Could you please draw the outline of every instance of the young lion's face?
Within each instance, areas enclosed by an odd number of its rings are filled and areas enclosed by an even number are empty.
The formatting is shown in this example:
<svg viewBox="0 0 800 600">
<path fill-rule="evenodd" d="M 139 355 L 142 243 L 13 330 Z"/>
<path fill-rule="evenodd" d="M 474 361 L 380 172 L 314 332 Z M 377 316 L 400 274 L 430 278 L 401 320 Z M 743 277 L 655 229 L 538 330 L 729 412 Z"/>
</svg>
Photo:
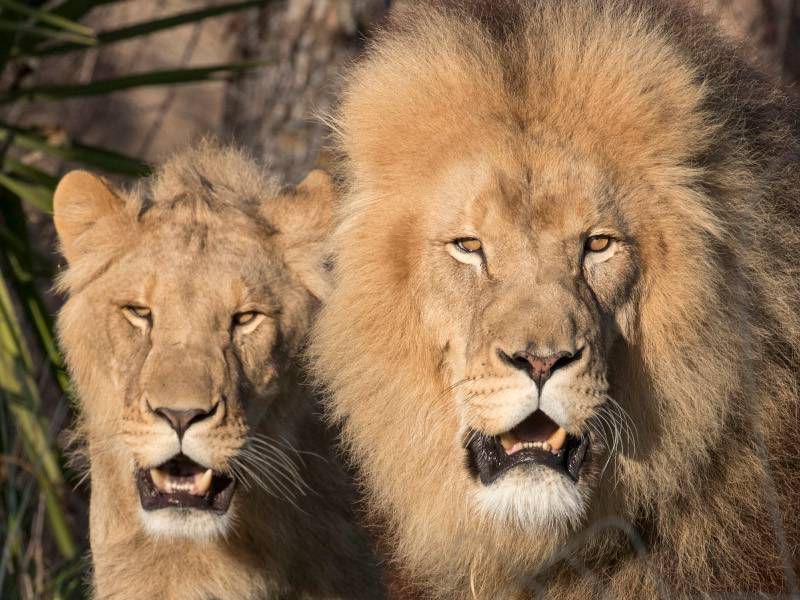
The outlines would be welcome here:
<svg viewBox="0 0 800 600">
<path fill-rule="evenodd" d="M 100 335 L 106 337 L 111 349 L 108 374 L 115 382 L 115 399 L 120 418 L 114 430 L 121 453 L 130 457 L 143 521 L 149 531 L 167 535 L 204 534 L 224 529 L 232 513 L 231 506 L 237 494 L 237 479 L 245 476 L 248 469 L 262 470 L 245 457 L 260 447 L 254 434 L 277 393 L 276 376 L 287 374 L 285 338 L 294 336 L 280 320 L 287 294 L 281 288 L 280 266 L 270 245 L 218 233 L 185 232 L 186 237 L 166 226 L 143 237 L 135 248 L 86 290 L 95 296 L 84 301 L 93 304 Z"/>
<path fill-rule="evenodd" d="M 540 145 L 521 159 L 501 165 L 481 158 L 448 170 L 432 193 L 444 200 L 424 225 L 429 242 L 415 273 L 430 302 L 422 303 L 423 318 L 445 350 L 446 373 L 454 394 L 460 426 L 459 437 L 466 450 L 466 468 L 474 479 L 473 498 L 480 510 L 495 518 L 536 528 L 580 522 L 608 449 L 604 447 L 623 426 L 609 390 L 608 355 L 615 338 L 629 330 L 625 318 L 639 263 L 616 191 L 592 163 L 566 154 L 564 150 Z"/>
<path fill-rule="evenodd" d="M 292 494 L 299 485 L 288 454 L 294 433 L 292 418 L 304 408 L 273 405 L 293 375 L 291 363 L 307 327 L 315 300 L 287 255 L 286 246 L 304 247 L 281 230 L 280 213 L 267 203 L 258 218 L 229 207 L 217 213 L 188 191 L 171 199 L 159 198 L 152 208 L 131 217 L 119 198 L 108 196 L 113 213 L 101 216 L 92 227 L 96 242 L 109 239 L 121 249 L 81 289 L 73 291 L 59 318 L 63 346 L 76 379 L 86 425 L 94 485 L 101 488 L 116 487 L 118 503 L 137 514 L 147 532 L 161 536 L 205 538 L 227 531 L 244 496 L 260 488 L 277 496 Z M 77 271 L 87 265 L 96 250 L 70 251 L 75 240 L 68 229 L 69 205 L 59 210 L 57 195 L 56 218 L 71 268 Z M 293 198 L 272 200 L 290 206 Z"/>
</svg>

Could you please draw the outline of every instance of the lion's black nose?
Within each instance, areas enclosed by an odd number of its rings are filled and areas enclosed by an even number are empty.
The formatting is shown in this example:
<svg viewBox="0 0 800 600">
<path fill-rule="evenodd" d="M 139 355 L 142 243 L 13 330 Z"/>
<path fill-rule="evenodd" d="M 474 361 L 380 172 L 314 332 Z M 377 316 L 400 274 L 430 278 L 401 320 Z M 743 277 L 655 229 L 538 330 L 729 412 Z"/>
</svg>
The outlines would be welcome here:
<svg viewBox="0 0 800 600">
<path fill-rule="evenodd" d="M 580 350 L 575 352 L 563 351 L 545 356 L 538 356 L 526 351 L 519 351 L 510 356 L 501 351 L 501 356 L 506 362 L 515 367 L 526 372 L 536 383 L 540 391 L 545 383 L 557 369 L 564 367 L 573 362 L 580 356 Z"/>
<path fill-rule="evenodd" d="M 185 432 L 190 426 L 207 418 L 213 414 L 216 410 L 216 405 L 209 410 L 201 409 L 189 409 L 179 410 L 166 407 L 157 407 L 152 409 L 154 413 L 168 422 L 178 435 L 181 440 Z"/>
</svg>

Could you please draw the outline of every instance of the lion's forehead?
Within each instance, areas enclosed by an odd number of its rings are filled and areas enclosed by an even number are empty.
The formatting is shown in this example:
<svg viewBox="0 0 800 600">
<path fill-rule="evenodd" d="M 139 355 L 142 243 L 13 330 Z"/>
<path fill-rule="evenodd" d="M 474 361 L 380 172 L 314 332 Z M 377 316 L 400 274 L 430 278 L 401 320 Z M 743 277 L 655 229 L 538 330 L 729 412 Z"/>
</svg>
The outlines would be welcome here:
<svg viewBox="0 0 800 600">
<path fill-rule="evenodd" d="M 161 253 L 167 253 L 174 257 L 195 255 L 198 251 L 239 258 L 248 257 L 256 249 L 266 252 L 277 252 L 279 248 L 272 228 L 265 223 L 259 223 L 234 212 L 228 221 L 223 216 L 215 215 L 213 219 L 182 219 L 168 213 L 163 215 L 163 221 L 157 215 L 153 215 L 139 227 L 134 245 L 146 245 Z"/>
<path fill-rule="evenodd" d="M 103 286 L 115 286 L 125 291 L 143 296 L 166 295 L 175 298 L 228 298 L 233 301 L 251 296 L 272 296 L 271 291 L 280 289 L 286 277 L 280 251 L 268 242 L 227 235 L 209 235 L 206 241 L 193 237 L 186 238 L 174 237 L 167 230 L 144 238 L 110 265 Z"/>
<path fill-rule="evenodd" d="M 430 205 L 429 215 L 435 226 L 457 231 L 459 227 L 467 234 L 471 229 L 476 235 L 496 236 L 517 253 L 532 252 L 531 239 L 542 242 L 547 253 L 558 252 L 558 245 L 565 237 L 582 235 L 587 227 L 602 224 L 621 229 L 626 227 L 624 195 L 621 184 L 615 180 L 600 158 L 566 150 L 563 143 L 556 146 L 540 142 L 521 152 L 511 161 L 498 161 L 496 156 L 461 161 L 445 170 L 434 182 L 432 193 L 443 200 L 434 207 Z"/>
</svg>

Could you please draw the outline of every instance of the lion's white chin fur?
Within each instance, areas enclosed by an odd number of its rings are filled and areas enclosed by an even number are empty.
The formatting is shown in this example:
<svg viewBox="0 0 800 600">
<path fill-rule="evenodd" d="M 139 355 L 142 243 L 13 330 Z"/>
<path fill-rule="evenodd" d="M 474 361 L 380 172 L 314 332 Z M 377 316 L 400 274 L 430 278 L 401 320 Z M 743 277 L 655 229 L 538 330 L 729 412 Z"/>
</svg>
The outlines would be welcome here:
<svg viewBox="0 0 800 600">
<path fill-rule="evenodd" d="M 534 533 L 556 533 L 578 526 L 585 516 L 588 499 L 578 486 L 564 475 L 555 472 L 547 467 L 535 466 L 515 467 L 490 485 L 477 484 L 473 498 L 478 510 L 499 525 L 516 527 Z"/>
<path fill-rule="evenodd" d="M 216 513 L 194 509 L 178 508 L 166 508 L 154 511 L 139 510 L 139 516 L 145 531 L 148 535 L 161 540 L 174 540 L 179 539 L 206 542 L 225 536 L 231 529 L 234 521 L 231 510 L 221 515 Z"/>
</svg>

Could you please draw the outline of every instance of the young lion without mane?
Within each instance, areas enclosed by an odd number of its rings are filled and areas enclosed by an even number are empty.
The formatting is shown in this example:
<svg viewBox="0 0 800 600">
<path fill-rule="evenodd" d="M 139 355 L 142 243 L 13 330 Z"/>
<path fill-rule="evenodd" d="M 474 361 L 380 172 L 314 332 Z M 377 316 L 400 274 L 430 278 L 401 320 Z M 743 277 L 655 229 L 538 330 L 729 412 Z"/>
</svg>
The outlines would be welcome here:
<svg viewBox="0 0 800 600">
<path fill-rule="evenodd" d="M 319 377 L 330 390 L 330 413 L 343 422 L 344 434 L 395 563 L 395 593 L 442 598 L 688 598 L 796 592 L 800 537 L 800 390 L 800 147 L 796 104 L 741 60 L 701 17 L 676 0 L 422 0 L 397 13 L 349 77 L 335 124 L 349 184 L 333 238 L 334 286 L 316 326 L 312 344 Z"/>
<path fill-rule="evenodd" d="M 282 189 L 241 153 L 208 142 L 178 155 L 128 193 L 117 192 L 99 178 L 84 172 L 71 172 L 59 183 L 54 200 L 56 226 L 69 267 L 59 281 L 69 298 L 58 316 L 59 336 L 79 399 L 79 432 L 89 458 L 91 479 L 90 531 L 94 587 L 97 598 L 134 599 L 379 598 L 378 576 L 365 534 L 355 525 L 348 479 L 331 452 L 331 435 L 315 417 L 315 402 L 295 362 L 325 283 L 322 266 L 322 240 L 328 229 L 333 190 L 328 175 L 313 171 L 299 187 Z"/>
</svg>

